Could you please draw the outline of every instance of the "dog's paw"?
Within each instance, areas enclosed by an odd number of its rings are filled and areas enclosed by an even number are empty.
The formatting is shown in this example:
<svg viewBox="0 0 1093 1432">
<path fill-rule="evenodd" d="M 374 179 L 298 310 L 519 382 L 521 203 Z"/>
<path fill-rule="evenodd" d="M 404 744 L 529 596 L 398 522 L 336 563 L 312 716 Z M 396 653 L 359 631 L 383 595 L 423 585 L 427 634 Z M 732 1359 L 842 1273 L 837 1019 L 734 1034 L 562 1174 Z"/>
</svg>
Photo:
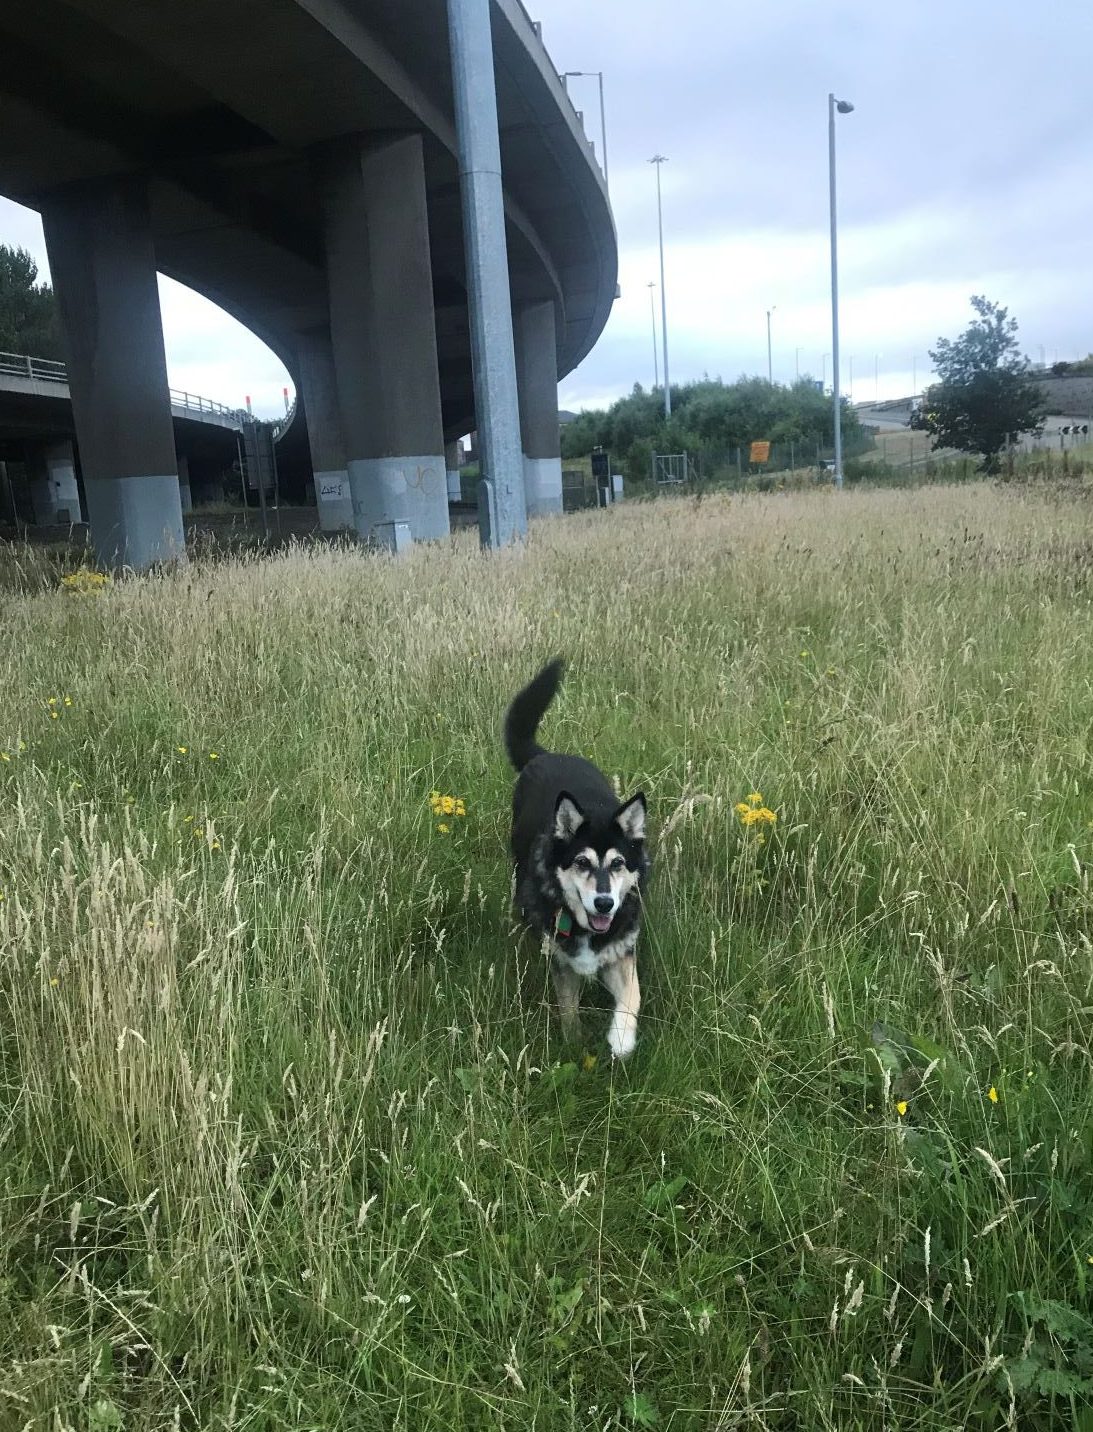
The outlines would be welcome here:
<svg viewBox="0 0 1093 1432">
<path fill-rule="evenodd" d="M 620 1060 L 627 1058 L 633 1051 L 636 1046 L 636 1039 L 637 1029 L 636 1022 L 632 1018 L 616 1019 L 612 1021 L 608 1034 L 608 1043 L 614 1058 Z"/>
</svg>

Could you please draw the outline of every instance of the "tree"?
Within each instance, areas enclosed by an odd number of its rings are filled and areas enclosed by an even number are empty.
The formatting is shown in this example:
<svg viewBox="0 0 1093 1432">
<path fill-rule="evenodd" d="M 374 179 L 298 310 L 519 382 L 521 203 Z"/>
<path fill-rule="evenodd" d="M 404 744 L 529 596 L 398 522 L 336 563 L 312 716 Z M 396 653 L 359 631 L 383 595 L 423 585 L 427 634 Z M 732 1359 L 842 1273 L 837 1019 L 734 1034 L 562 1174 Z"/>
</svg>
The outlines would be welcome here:
<svg viewBox="0 0 1093 1432">
<path fill-rule="evenodd" d="M 37 357 L 59 359 L 64 357 L 55 297 L 49 285 L 37 282 L 38 272 L 36 262 L 26 250 L 0 244 L 0 351 L 25 354 Z"/>
<path fill-rule="evenodd" d="M 911 427 L 930 433 L 934 448 L 951 448 L 980 455 L 985 472 L 997 471 L 999 455 L 1012 435 L 1042 432 L 1045 403 L 1040 387 L 1029 374 L 1029 364 L 1017 346 L 1017 320 L 1009 317 L 1007 310 L 978 295 L 970 300 L 977 317 L 958 340 L 939 339 L 937 348 L 929 353 L 940 380 L 925 391 L 920 409 L 912 414 Z"/>
<path fill-rule="evenodd" d="M 587 455 L 597 444 L 609 449 L 614 462 L 634 480 L 648 478 L 651 452 L 674 453 L 685 451 L 702 459 L 705 471 L 718 468 L 737 449 L 745 450 L 753 439 L 766 439 L 781 445 L 795 444 L 801 457 L 833 443 L 832 403 L 807 377 L 792 386 L 772 385 L 764 378 L 743 377 L 731 384 L 709 379 L 672 386 L 672 417 L 664 419 L 662 391 L 650 391 L 636 383 L 631 393 L 605 410 L 583 412 L 562 429 L 562 455 L 566 459 Z M 850 443 L 862 434 L 856 415 L 847 404 L 843 412 L 843 437 Z"/>
</svg>

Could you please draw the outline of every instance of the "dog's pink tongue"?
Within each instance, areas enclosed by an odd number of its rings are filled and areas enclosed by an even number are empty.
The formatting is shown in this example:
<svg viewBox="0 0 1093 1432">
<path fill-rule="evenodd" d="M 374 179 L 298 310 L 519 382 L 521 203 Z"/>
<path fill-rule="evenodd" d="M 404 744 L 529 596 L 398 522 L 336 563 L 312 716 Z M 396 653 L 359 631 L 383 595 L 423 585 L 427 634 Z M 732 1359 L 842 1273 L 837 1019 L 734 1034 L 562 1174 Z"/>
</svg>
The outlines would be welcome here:
<svg viewBox="0 0 1093 1432">
<path fill-rule="evenodd" d="M 589 922 L 593 931 L 601 933 L 606 931 L 610 928 L 611 922 L 611 915 L 589 914 Z"/>
</svg>

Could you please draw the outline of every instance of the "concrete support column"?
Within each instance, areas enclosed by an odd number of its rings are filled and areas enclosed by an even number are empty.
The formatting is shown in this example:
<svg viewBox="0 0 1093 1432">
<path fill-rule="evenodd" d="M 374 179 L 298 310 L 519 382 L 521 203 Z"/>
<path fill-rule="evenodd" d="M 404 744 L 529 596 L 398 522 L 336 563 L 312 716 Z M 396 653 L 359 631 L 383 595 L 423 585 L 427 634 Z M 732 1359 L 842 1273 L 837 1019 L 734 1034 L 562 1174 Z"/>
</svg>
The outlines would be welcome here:
<svg viewBox="0 0 1093 1432">
<path fill-rule="evenodd" d="M 335 368 L 329 330 L 323 329 L 300 334 L 297 341 L 297 376 L 305 414 L 320 529 L 329 533 L 354 528 L 354 520 L 342 420 L 339 405 Z"/>
<path fill-rule="evenodd" d="M 420 135 L 412 134 L 379 141 L 338 140 L 322 148 L 320 166 L 323 194 L 332 347 L 356 531 L 370 541 L 380 524 L 406 522 L 415 540 L 446 537 L 449 525 L 422 143 Z"/>
<path fill-rule="evenodd" d="M 35 522 L 45 525 L 75 524 L 82 520 L 80 499 L 76 477 L 73 445 L 69 440 L 50 443 L 28 453 L 27 464 Z"/>
<path fill-rule="evenodd" d="M 461 501 L 462 496 L 460 474 L 460 441 L 445 443 L 445 458 L 447 489 L 447 495 L 449 503 Z"/>
<path fill-rule="evenodd" d="M 189 460 L 187 454 L 177 454 L 176 460 L 178 472 L 178 480 L 180 495 L 181 510 L 183 514 L 192 512 L 192 497 L 190 485 Z"/>
<path fill-rule="evenodd" d="M 562 480 L 558 415 L 555 311 L 553 302 L 546 301 L 520 308 L 514 315 L 514 337 L 527 510 L 529 517 L 562 513 Z"/>
<path fill-rule="evenodd" d="M 93 546 L 101 566 L 141 568 L 185 556 L 181 505 L 154 257 L 144 182 L 126 176 L 83 183 L 53 193 L 42 206 L 43 228 L 65 339 L 69 383 Z"/>
</svg>

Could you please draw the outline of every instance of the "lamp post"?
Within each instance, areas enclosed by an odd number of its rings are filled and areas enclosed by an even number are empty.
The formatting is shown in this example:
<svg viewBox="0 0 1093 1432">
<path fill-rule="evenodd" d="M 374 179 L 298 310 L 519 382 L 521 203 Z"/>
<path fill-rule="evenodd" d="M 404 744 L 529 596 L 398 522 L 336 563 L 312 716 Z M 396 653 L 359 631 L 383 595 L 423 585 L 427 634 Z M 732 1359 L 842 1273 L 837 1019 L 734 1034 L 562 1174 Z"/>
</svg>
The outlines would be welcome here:
<svg viewBox="0 0 1093 1432">
<path fill-rule="evenodd" d="M 650 305 L 652 332 L 652 338 L 654 362 L 654 392 L 659 383 L 659 373 L 654 296 L 653 291 L 656 286 L 655 281 L 650 281 L 647 285 L 650 292 Z"/>
<path fill-rule="evenodd" d="M 768 383 L 773 385 L 772 366 L 771 316 L 776 309 L 776 305 L 772 305 L 766 312 L 767 332 L 768 360 Z"/>
<path fill-rule="evenodd" d="M 855 107 L 849 101 L 836 99 L 833 93 L 828 95 L 829 124 L 829 174 L 831 275 L 833 389 L 834 457 L 834 482 L 837 489 L 843 486 L 839 349 L 836 176 L 835 114 L 850 114 Z"/>
<path fill-rule="evenodd" d="M 598 79 L 601 122 L 601 164 L 604 176 L 605 186 L 608 185 L 608 171 L 605 118 L 603 78 L 603 71 L 592 72 L 568 71 L 561 74 L 562 82 L 568 93 L 568 87 L 565 81 L 570 77 L 593 77 Z"/>
<path fill-rule="evenodd" d="M 664 274 L 664 248 L 660 167 L 667 157 L 658 153 L 648 161 L 656 167 L 658 223 L 662 320 L 662 338 L 664 385 L 664 409 L 666 418 L 671 418 L 671 403 L 668 354 L 665 279 Z"/>
</svg>

